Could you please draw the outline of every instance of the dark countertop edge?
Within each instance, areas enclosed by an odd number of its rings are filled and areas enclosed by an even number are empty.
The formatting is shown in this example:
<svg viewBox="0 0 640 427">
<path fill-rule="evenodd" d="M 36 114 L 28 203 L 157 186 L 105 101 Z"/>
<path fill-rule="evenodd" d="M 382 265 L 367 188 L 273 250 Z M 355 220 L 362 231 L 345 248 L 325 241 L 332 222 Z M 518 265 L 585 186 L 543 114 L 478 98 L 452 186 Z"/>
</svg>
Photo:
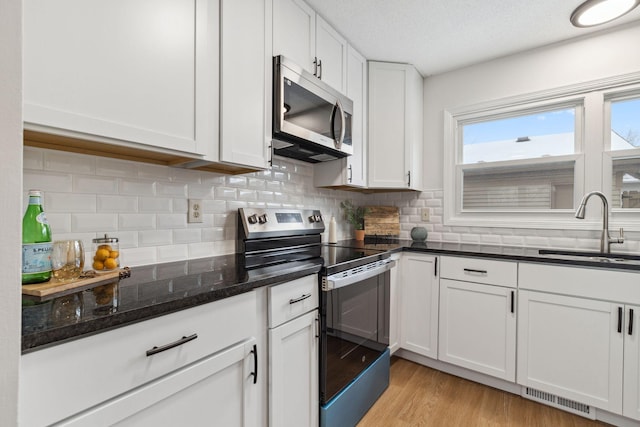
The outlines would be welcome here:
<svg viewBox="0 0 640 427">
<path fill-rule="evenodd" d="M 640 265 L 635 264 L 615 263 L 606 263 L 598 261 L 591 261 L 586 258 L 584 260 L 574 259 L 565 259 L 555 258 L 551 255 L 547 256 L 523 255 L 513 254 L 502 254 L 478 251 L 468 251 L 427 248 L 408 247 L 404 246 L 401 250 L 404 252 L 415 252 L 464 257 L 478 257 L 496 259 L 507 261 L 530 262 L 544 264 L 552 264 L 570 266 L 574 266 L 589 267 L 601 269 L 640 271 Z M 532 248 L 531 250 L 538 250 Z"/>
<path fill-rule="evenodd" d="M 111 315 L 86 321 L 79 324 L 72 324 L 42 332 L 36 332 L 22 336 L 22 354 L 26 354 L 61 344 L 151 319 L 164 315 L 220 300 L 254 290 L 261 287 L 279 284 L 307 276 L 311 274 L 316 274 L 320 271 L 321 265 L 315 265 L 309 267 L 272 276 L 263 277 L 250 281 L 195 295 L 142 308 L 115 313 Z"/>
</svg>

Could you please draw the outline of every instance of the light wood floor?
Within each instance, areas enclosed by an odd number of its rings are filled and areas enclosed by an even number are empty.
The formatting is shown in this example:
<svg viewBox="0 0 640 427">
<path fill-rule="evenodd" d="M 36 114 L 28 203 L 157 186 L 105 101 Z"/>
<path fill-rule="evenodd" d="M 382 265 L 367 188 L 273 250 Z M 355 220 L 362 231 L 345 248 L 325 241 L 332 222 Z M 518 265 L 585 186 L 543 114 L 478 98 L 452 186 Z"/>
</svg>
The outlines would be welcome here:
<svg viewBox="0 0 640 427">
<path fill-rule="evenodd" d="M 542 427 L 587 426 L 610 426 L 605 423 L 594 421 L 525 399 L 519 396 L 476 383 L 416 364 L 393 356 L 391 363 L 391 374 L 389 387 L 359 423 L 357 427 L 454 426 L 538 426 Z"/>
</svg>

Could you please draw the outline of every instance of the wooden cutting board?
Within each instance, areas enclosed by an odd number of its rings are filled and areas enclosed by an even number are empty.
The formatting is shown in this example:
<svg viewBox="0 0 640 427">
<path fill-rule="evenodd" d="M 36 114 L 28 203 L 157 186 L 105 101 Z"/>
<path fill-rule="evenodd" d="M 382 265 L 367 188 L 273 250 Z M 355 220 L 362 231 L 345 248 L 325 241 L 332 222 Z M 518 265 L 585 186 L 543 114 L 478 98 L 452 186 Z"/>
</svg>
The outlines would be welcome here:
<svg viewBox="0 0 640 427">
<path fill-rule="evenodd" d="M 394 206 L 368 206 L 365 216 L 365 235 L 372 236 L 376 235 L 379 236 L 399 236 L 400 232 L 400 223 L 399 208 Z"/>
<path fill-rule="evenodd" d="M 73 281 L 60 281 L 53 279 L 43 283 L 24 285 L 22 287 L 22 294 L 27 295 L 39 301 L 43 301 L 81 291 L 130 277 L 130 270 L 128 266 L 122 269 L 116 270 L 102 274 L 98 274 L 93 271 L 88 271 L 83 273 L 85 276 Z"/>
</svg>

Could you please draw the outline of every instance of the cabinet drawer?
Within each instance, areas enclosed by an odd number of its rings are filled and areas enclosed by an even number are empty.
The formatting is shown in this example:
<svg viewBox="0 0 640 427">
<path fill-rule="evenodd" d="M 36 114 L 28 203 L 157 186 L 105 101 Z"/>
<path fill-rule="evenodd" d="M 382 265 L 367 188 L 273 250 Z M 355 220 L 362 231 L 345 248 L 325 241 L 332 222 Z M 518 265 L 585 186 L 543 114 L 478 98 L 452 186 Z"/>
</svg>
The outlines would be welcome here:
<svg viewBox="0 0 640 427">
<path fill-rule="evenodd" d="M 174 371 L 200 359 L 255 335 L 257 327 L 255 291 L 170 314 L 24 355 L 21 362 L 20 394 L 21 398 L 20 417 L 24 425 L 48 425 Z M 197 333 L 196 339 L 147 357 L 148 350 L 176 342 Z"/>
<path fill-rule="evenodd" d="M 517 285 L 517 263 L 479 258 L 447 257 L 441 257 L 441 262 L 440 277 L 464 281 L 487 284 L 514 287 Z"/>
<path fill-rule="evenodd" d="M 319 300 L 319 284 L 317 275 L 310 275 L 293 281 L 278 285 L 271 286 L 268 291 L 268 305 L 269 327 L 273 328 L 285 322 L 317 308 Z"/>
</svg>

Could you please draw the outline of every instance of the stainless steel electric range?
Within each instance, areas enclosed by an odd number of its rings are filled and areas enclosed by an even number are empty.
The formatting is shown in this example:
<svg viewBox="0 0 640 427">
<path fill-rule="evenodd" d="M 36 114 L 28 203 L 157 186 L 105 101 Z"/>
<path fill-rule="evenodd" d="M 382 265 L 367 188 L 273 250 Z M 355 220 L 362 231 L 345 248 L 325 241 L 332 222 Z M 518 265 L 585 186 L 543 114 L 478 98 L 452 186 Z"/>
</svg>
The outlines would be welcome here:
<svg viewBox="0 0 640 427">
<path fill-rule="evenodd" d="M 325 230 L 322 214 L 317 210 L 258 208 L 240 208 L 238 219 L 238 252 L 243 253 L 248 274 L 258 275 L 266 269 L 281 268 L 292 269 L 310 263 L 322 263 L 318 284 L 321 290 L 320 307 L 321 324 L 319 365 L 319 421 L 321 426 L 354 426 L 389 385 L 389 306 L 390 270 L 395 264 L 384 251 L 324 244 L 321 235 Z"/>
</svg>

